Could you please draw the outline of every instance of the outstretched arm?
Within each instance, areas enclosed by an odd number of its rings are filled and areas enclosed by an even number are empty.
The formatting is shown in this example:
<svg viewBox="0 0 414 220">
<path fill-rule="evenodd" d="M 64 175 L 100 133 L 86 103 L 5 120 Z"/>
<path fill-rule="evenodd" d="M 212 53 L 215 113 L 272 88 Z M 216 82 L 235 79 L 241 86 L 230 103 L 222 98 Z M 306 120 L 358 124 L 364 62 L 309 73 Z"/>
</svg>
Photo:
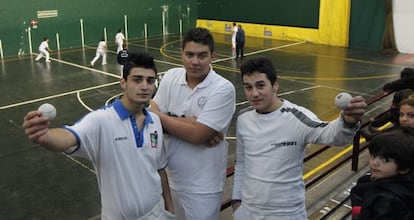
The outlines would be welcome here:
<svg viewBox="0 0 414 220">
<path fill-rule="evenodd" d="M 68 150 L 71 147 L 76 145 L 77 143 L 76 137 L 70 132 L 64 129 L 60 128 L 49 128 L 50 122 L 48 118 L 42 116 L 42 112 L 38 111 L 32 111 L 28 112 L 24 118 L 23 127 L 25 129 L 25 133 L 29 140 L 39 144 L 48 149 L 54 151 L 60 151 L 60 152 Z"/>
</svg>

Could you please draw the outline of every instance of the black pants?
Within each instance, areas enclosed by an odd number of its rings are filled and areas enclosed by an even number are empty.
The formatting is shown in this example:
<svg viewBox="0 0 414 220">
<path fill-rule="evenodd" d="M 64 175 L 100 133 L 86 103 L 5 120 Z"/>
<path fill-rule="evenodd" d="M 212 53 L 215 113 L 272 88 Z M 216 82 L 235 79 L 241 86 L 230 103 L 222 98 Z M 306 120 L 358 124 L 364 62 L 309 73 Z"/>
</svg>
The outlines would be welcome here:
<svg viewBox="0 0 414 220">
<path fill-rule="evenodd" d="M 245 57 L 244 56 L 244 46 L 245 42 L 244 41 L 242 42 L 236 42 L 236 58 L 238 58 L 239 57 L 239 53 L 241 58 Z"/>
</svg>

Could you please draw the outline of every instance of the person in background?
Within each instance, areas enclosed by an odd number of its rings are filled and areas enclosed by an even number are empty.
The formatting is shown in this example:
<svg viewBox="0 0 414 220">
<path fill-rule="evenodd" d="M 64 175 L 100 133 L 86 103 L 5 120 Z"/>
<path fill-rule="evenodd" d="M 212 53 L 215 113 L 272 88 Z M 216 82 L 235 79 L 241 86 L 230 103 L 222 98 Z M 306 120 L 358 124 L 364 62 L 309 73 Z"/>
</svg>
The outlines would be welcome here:
<svg viewBox="0 0 414 220">
<path fill-rule="evenodd" d="M 251 105 L 240 111 L 237 118 L 236 131 L 236 154 L 232 201 L 233 213 L 235 220 L 269 219 L 284 219 L 307 220 L 307 215 L 305 205 L 305 187 L 303 177 L 303 158 L 305 147 L 309 144 L 321 144 L 333 146 L 342 146 L 353 142 L 353 138 L 360 125 L 361 118 L 365 111 L 367 105 L 361 96 L 352 97 L 351 101 L 335 120 L 327 122 L 321 121 L 316 115 L 309 110 L 284 99 L 279 98 L 277 94 L 279 86 L 276 71 L 270 59 L 263 57 L 256 57 L 244 61 L 240 68 L 245 96 Z"/>
<path fill-rule="evenodd" d="M 414 94 L 414 91 L 410 89 L 403 89 L 395 92 L 390 109 L 384 114 L 383 114 L 376 118 L 370 119 L 371 123 L 367 126 L 361 129 L 360 131 L 362 136 L 368 141 L 370 140 L 377 135 L 394 127 L 398 127 L 400 125 L 399 120 L 400 103 L 411 95 Z M 382 131 L 378 129 L 383 126 L 389 122 L 393 123 L 392 124 L 390 128 L 382 130 Z"/>
<path fill-rule="evenodd" d="M 168 134 L 166 141 L 169 179 L 172 196 L 177 219 L 184 220 L 218 220 L 222 195 L 226 178 L 228 143 L 224 138 L 235 110 L 235 89 L 232 83 L 215 72 L 211 64 L 215 56 L 213 35 L 205 28 L 193 28 L 186 33 L 183 39 L 181 57 L 185 68 L 175 68 L 168 70 L 162 79 L 154 98 L 150 105 L 152 110 L 158 114 L 161 120 L 163 127 Z"/>
<path fill-rule="evenodd" d="M 236 45 L 236 37 L 238 30 L 238 28 L 235 22 L 233 22 L 232 35 L 231 41 L 232 43 L 232 53 L 233 57 L 235 55 Z"/>
<path fill-rule="evenodd" d="M 414 95 L 410 95 L 407 99 L 403 100 L 400 104 L 399 113 L 399 122 L 400 126 L 410 127 L 414 128 Z"/>
<path fill-rule="evenodd" d="M 51 62 L 50 60 L 50 56 L 51 48 L 50 50 L 48 43 L 49 41 L 48 37 L 44 37 L 44 38 L 40 45 L 39 46 L 38 51 L 39 49 L 39 53 L 35 59 L 36 62 L 40 60 L 43 56 L 44 54 L 45 58 L 45 62 Z"/>
<path fill-rule="evenodd" d="M 96 54 L 92 61 L 90 63 L 91 67 L 93 67 L 96 61 L 101 57 L 102 57 L 102 60 L 101 65 L 105 65 L 107 64 L 106 57 L 106 49 L 107 51 L 106 43 L 104 38 L 102 38 L 99 42 L 96 50 Z"/>
<path fill-rule="evenodd" d="M 175 219 L 173 214 L 174 211 L 170 194 L 167 176 L 164 169 L 167 164 L 163 142 L 164 137 L 161 123 L 157 115 L 147 111 L 145 107 L 149 101 L 155 88 L 157 73 L 153 58 L 146 54 L 130 54 L 130 58 L 124 69 L 124 75 L 120 82 L 125 94 L 110 105 L 91 112 L 83 117 L 73 125 L 60 128 L 49 128 L 50 121 L 39 111 L 29 111 L 24 118 L 23 127 L 28 138 L 32 141 L 52 151 L 64 152 L 71 155 L 87 158 L 92 162 L 96 173 L 101 196 L 102 212 L 101 219 L 123 219 L 162 220 Z"/>
<path fill-rule="evenodd" d="M 245 36 L 244 29 L 243 31 L 241 24 L 240 26 L 239 24 L 238 29 L 236 36 L 236 54 L 235 59 L 237 59 L 240 54 L 240 58 L 243 59 L 244 57 L 244 50 L 245 40 Z"/>
<path fill-rule="evenodd" d="M 358 179 L 357 184 L 351 190 L 350 196 L 352 205 L 352 212 L 353 220 L 388 220 L 392 219 L 405 220 L 410 220 L 414 219 L 414 177 L 413 173 L 414 163 L 414 145 L 413 128 L 401 127 L 388 132 L 381 133 L 373 138 L 370 142 L 368 146 L 370 157 L 369 164 L 370 172 Z"/>
<path fill-rule="evenodd" d="M 383 91 L 389 93 L 397 91 L 404 89 L 410 89 L 414 90 L 414 68 L 406 67 L 400 72 L 400 79 L 395 80 L 391 82 L 384 84 L 383 89 Z"/>
<path fill-rule="evenodd" d="M 116 35 L 115 36 L 115 44 L 117 45 L 117 49 L 116 51 L 117 55 L 123 48 L 123 44 L 125 43 L 125 37 L 122 31 L 122 29 L 118 29 L 118 31 Z"/>
<path fill-rule="evenodd" d="M 128 50 L 126 45 L 124 42 L 122 49 L 117 55 L 117 61 L 119 65 L 120 63 L 120 68 L 121 76 L 122 78 L 123 68 L 124 66 L 128 60 Z"/>
</svg>

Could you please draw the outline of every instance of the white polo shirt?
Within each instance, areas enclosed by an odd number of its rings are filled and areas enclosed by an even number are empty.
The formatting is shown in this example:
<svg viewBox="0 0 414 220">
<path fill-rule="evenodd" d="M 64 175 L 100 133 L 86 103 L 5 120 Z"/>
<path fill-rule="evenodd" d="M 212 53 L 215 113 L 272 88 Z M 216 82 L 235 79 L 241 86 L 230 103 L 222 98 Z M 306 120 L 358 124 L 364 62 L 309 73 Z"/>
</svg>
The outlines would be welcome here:
<svg viewBox="0 0 414 220">
<path fill-rule="evenodd" d="M 76 136 L 78 143 L 78 147 L 70 152 L 72 155 L 86 158 L 91 160 L 95 168 L 99 187 L 101 193 L 102 211 L 102 219 L 135 219 L 149 212 L 160 201 L 162 194 L 161 180 L 158 171 L 166 166 L 166 160 L 163 145 L 163 133 L 159 117 L 149 111 L 144 111 L 146 116 L 144 124 L 144 128 L 140 131 L 136 128 L 135 117 L 126 109 L 118 99 L 112 105 L 92 112 L 73 125 L 64 127 Z"/>
<path fill-rule="evenodd" d="M 205 79 L 198 85 L 192 89 L 187 85 L 186 78 L 186 72 L 184 68 L 173 68 L 167 72 L 161 81 L 154 99 L 163 113 L 174 115 L 180 117 L 195 117 L 197 121 L 215 130 L 225 134 L 231 122 L 235 109 L 235 89 L 232 83 L 215 72 L 212 68 Z M 170 187 L 175 190 L 196 193 L 214 193 L 223 191 L 226 174 L 228 142 L 224 140 L 214 147 L 209 147 L 205 144 L 201 145 L 195 145 L 174 137 L 166 135 L 166 144 Z"/>
</svg>

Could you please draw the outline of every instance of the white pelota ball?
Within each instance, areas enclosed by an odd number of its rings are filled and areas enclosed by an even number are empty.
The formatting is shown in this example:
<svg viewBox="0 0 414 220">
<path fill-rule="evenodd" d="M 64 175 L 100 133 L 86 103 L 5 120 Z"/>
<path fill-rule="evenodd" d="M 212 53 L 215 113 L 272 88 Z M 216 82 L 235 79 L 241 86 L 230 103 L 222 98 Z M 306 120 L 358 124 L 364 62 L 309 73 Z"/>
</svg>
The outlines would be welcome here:
<svg viewBox="0 0 414 220">
<path fill-rule="evenodd" d="M 344 109 L 346 109 L 347 105 L 351 102 L 352 96 L 348 93 L 343 92 L 338 94 L 337 95 L 335 98 L 335 103 L 336 107 L 343 110 Z"/>
<path fill-rule="evenodd" d="M 41 105 L 37 110 L 42 112 L 42 116 L 44 116 L 48 118 L 50 120 L 54 120 L 56 116 L 56 109 L 53 105 L 48 103 L 45 103 Z"/>
</svg>

